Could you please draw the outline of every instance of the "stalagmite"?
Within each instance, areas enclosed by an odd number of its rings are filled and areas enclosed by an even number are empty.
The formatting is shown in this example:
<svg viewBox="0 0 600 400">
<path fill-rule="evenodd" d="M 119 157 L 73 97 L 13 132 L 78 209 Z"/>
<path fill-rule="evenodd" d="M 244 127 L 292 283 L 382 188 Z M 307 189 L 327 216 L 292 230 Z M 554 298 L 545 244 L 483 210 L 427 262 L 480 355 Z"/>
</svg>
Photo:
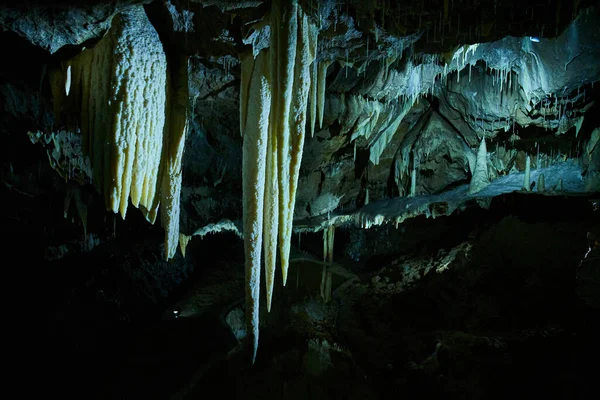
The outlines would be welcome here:
<svg viewBox="0 0 600 400">
<path fill-rule="evenodd" d="M 250 54 L 242 58 L 242 70 L 251 71 L 249 80 L 243 81 L 241 91 L 241 103 L 246 111 L 241 124 L 244 128 L 243 137 L 243 166 L 242 170 L 243 188 L 243 217 L 245 258 L 246 302 L 246 320 L 248 332 L 248 337 L 252 344 L 252 362 L 254 363 L 258 346 L 259 328 L 259 310 L 260 276 L 265 183 L 266 157 L 269 129 L 269 120 L 271 109 L 271 95 L 272 85 L 268 51 L 261 51 L 255 60 Z"/>
<path fill-rule="evenodd" d="M 554 190 L 558 192 L 562 192 L 563 190 L 563 182 L 562 178 L 559 178 L 559 179 L 554 189 Z"/>
<path fill-rule="evenodd" d="M 530 191 L 531 187 L 530 178 L 530 159 L 529 155 L 527 155 L 526 160 L 524 178 L 523 189 L 527 191 Z"/>
<path fill-rule="evenodd" d="M 537 186 L 537 191 L 540 192 L 540 193 L 545 191 L 545 181 L 544 174 L 540 174 L 538 179 Z"/>
<path fill-rule="evenodd" d="M 480 144 L 477 154 L 477 158 L 474 172 L 470 183 L 469 190 L 469 194 L 473 194 L 479 192 L 489 184 L 489 177 L 487 165 L 487 151 L 486 147 L 485 138 L 483 138 Z"/>
</svg>

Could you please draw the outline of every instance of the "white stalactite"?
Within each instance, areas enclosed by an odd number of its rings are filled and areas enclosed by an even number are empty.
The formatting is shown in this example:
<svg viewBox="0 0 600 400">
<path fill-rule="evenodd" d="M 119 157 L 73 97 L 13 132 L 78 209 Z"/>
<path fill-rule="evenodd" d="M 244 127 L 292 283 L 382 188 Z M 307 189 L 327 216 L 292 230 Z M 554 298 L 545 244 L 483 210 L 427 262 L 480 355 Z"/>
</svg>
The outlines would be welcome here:
<svg viewBox="0 0 600 400">
<path fill-rule="evenodd" d="M 289 240 L 286 240 L 288 229 L 291 234 L 291 226 L 293 218 L 293 212 L 290 208 L 290 191 L 292 152 L 291 123 L 291 109 L 294 85 L 296 56 L 298 40 L 298 5 L 296 0 L 287 5 L 285 1 L 274 1 L 271 14 L 272 22 L 275 27 L 272 31 L 272 46 L 277 45 L 278 56 L 273 62 L 272 68 L 278 86 L 274 93 L 273 100 L 273 110 L 276 114 L 278 141 L 278 170 L 279 192 L 279 242 L 280 258 L 284 285 L 287 280 L 287 273 L 289 249 Z"/>
<path fill-rule="evenodd" d="M 277 157 L 278 153 L 277 148 L 277 133 L 272 131 L 273 123 L 272 119 L 269 131 L 266 158 L 266 166 L 264 214 L 263 239 L 264 254 L 265 276 L 267 310 L 270 311 L 271 305 L 276 264 L 279 215 L 278 211 L 279 207 L 279 199 Z"/>
<path fill-rule="evenodd" d="M 411 174 L 411 184 L 409 197 L 414 197 L 416 194 L 416 173 L 417 169 L 414 165 Z"/>
<path fill-rule="evenodd" d="M 323 119 L 324 114 L 325 102 L 326 82 L 327 70 L 329 66 L 332 62 L 331 60 L 323 60 L 318 63 L 317 91 L 318 117 L 319 129 L 322 129 Z"/>
<path fill-rule="evenodd" d="M 258 311 L 261 257 L 261 249 L 264 245 L 267 309 L 271 307 L 276 261 L 276 248 L 278 243 L 284 286 L 286 286 L 295 199 L 306 129 L 308 100 L 311 90 L 311 67 L 316 55 L 317 29 L 299 7 L 297 1 L 287 2 L 276 0 L 272 3 L 270 48 L 261 50 L 255 58 L 248 54 L 242 61 L 240 99 L 240 126 L 244 140 L 243 176 L 244 188 L 244 234 L 246 257 L 246 280 L 247 324 L 253 347 L 253 363 L 256 356 L 258 341 Z"/>
<path fill-rule="evenodd" d="M 71 65 L 68 65 L 66 73 L 65 86 L 65 90 L 66 96 L 68 96 L 70 92 L 71 82 Z"/>
<path fill-rule="evenodd" d="M 530 157 L 531 156 L 527 155 L 525 167 L 523 189 L 527 191 L 530 191 L 531 187 L 530 178 Z"/>
<path fill-rule="evenodd" d="M 297 187 L 304 144 L 307 115 L 307 110 L 311 76 L 310 68 L 316 56 L 317 35 L 318 31 L 314 24 L 310 24 L 306 15 L 298 7 L 298 36 L 292 96 L 291 110 L 289 122 L 290 142 L 291 146 L 289 169 L 289 178 L 288 185 L 284 188 L 288 190 L 286 194 L 287 203 L 280 217 L 280 225 L 283 220 L 283 223 L 280 227 L 280 259 L 284 286 L 286 285 L 292 232 L 293 215 L 295 204 Z"/>
<path fill-rule="evenodd" d="M 311 71 L 310 94 L 310 108 L 309 112 L 310 118 L 310 122 L 309 124 L 311 136 L 312 137 L 314 136 L 315 128 L 317 117 L 317 112 L 318 92 L 317 88 L 318 76 L 318 64 L 315 60 L 310 67 Z M 315 40 L 314 47 L 315 53 L 316 57 L 317 45 L 317 40 Z M 318 31 L 317 27 L 314 25 L 314 29 Z"/>
<path fill-rule="evenodd" d="M 188 127 L 188 104 L 189 100 L 188 81 L 188 57 L 181 57 L 176 72 L 171 75 L 167 105 L 168 109 L 168 116 L 165 127 L 161 165 L 160 213 L 162 226 L 165 230 L 165 248 L 166 258 L 170 259 L 174 257 L 179 240 L 180 200 L 182 177 L 182 165 L 184 148 Z"/>
<path fill-rule="evenodd" d="M 243 215 L 245 259 L 246 299 L 246 319 L 248 330 L 248 337 L 253 347 L 252 360 L 254 364 L 258 347 L 259 329 L 259 306 L 260 284 L 261 254 L 263 235 L 263 219 L 267 147 L 269 132 L 269 119 L 271 111 L 272 87 L 270 66 L 268 53 L 264 51 L 259 53 L 255 60 L 251 55 L 246 55 L 242 61 L 242 70 L 251 71 L 250 76 L 246 81 L 249 87 L 242 87 L 241 93 L 248 94 L 240 100 L 244 104 L 245 118 L 241 123 L 244 128 L 243 137 Z"/>
<path fill-rule="evenodd" d="M 76 125 L 81 131 L 83 152 L 89 157 L 92 170 L 92 181 L 98 191 L 103 194 L 106 208 L 125 218 L 129 202 L 142 211 L 148 221 L 154 223 L 161 205 L 161 221 L 165 230 L 166 259 L 171 258 L 175 253 L 179 239 L 179 202 L 181 182 L 181 163 L 187 125 L 187 64 L 171 74 L 171 90 L 167 91 L 167 58 L 157 33 L 148 19 L 142 6 L 136 6 L 116 16 L 108 33 L 92 48 L 86 49 L 69 61 L 60 92 L 55 89 L 56 81 L 52 81 L 55 110 L 63 108 L 67 124 Z M 59 112 L 56 120 L 62 120 Z"/>
</svg>

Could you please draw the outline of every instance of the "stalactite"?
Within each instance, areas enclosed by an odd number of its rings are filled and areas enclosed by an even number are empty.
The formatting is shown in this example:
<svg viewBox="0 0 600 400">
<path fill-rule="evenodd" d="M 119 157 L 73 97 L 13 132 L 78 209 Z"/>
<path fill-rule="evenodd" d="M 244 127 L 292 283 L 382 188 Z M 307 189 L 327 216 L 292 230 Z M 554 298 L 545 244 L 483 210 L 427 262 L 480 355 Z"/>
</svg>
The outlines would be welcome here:
<svg viewBox="0 0 600 400">
<path fill-rule="evenodd" d="M 66 73 L 65 84 L 65 92 L 66 96 L 68 96 L 70 92 L 71 82 L 71 65 L 68 65 Z"/>
<path fill-rule="evenodd" d="M 315 128 L 317 117 L 317 112 L 318 92 L 317 88 L 318 84 L 318 64 L 315 60 L 311 67 L 310 97 L 310 108 L 309 112 L 310 116 L 310 124 L 309 124 L 311 136 L 312 137 L 314 136 Z M 314 44 L 315 48 L 315 54 L 316 56 L 317 43 L 316 39 Z"/>
<path fill-rule="evenodd" d="M 246 110 L 241 123 L 244 128 L 243 137 L 243 166 L 242 170 L 243 188 L 243 216 L 245 259 L 246 301 L 246 320 L 248 332 L 248 337 L 252 345 L 252 362 L 254 363 L 258 347 L 259 327 L 259 311 L 260 277 L 264 200 L 267 147 L 269 131 L 269 120 L 271 109 L 271 96 L 272 87 L 269 57 L 267 51 L 261 51 L 255 60 L 251 54 L 242 57 L 242 70 L 251 71 L 247 80 L 242 80 L 242 85 L 249 85 L 241 88 L 241 102 Z"/>
<path fill-rule="evenodd" d="M 331 60 L 323 60 L 318 63 L 317 95 L 319 97 L 317 98 L 318 110 L 318 116 L 319 128 L 322 129 L 323 118 L 324 114 L 325 101 L 326 81 L 327 70 L 329 66 L 332 62 Z"/>
<path fill-rule="evenodd" d="M 187 246 L 192 236 L 189 236 L 182 233 L 180 233 L 179 236 L 179 243 L 181 252 L 183 256 L 185 258 Z"/>
<path fill-rule="evenodd" d="M 285 129 L 288 125 L 282 122 L 282 116 L 289 114 L 290 100 L 281 99 L 281 91 L 286 95 L 286 86 L 291 86 L 292 77 L 289 73 L 285 76 L 279 69 L 279 58 L 283 58 L 285 62 L 289 62 L 289 51 L 285 43 L 279 43 L 288 36 L 280 31 L 287 29 L 285 21 L 280 21 L 281 8 L 279 2 L 274 2 L 270 21 L 271 25 L 270 47 L 268 51 L 269 61 L 269 70 L 272 87 L 271 104 L 267 105 L 271 108 L 270 114 L 265 164 L 265 186 L 263 216 L 263 246 L 267 310 L 270 311 L 271 305 L 276 265 L 276 259 L 279 228 L 279 198 L 280 194 L 279 183 L 279 159 L 281 155 L 279 149 L 281 137 L 279 129 Z M 289 95 L 290 88 L 287 93 Z"/>
<path fill-rule="evenodd" d="M 530 157 L 531 156 L 527 155 L 526 160 L 524 178 L 523 189 L 527 191 L 531 191 L 530 174 Z"/>
<path fill-rule="evenodd" d="M 335 234 L 335 225 L 330 225 L 328 228 L 328 257 L 327 261 L 332 264 L 333 260 L 334 238 Z"/>
<path fill-rule="evenodd" d="M 334 237 L 335 233 L 335 226 L 332 224 L 327 227 L 327 228 L 323 230 L 323 261 L 325 262 L 332 263 L 333 261 Z"/>
<path fill-rule="evenodd" d="M 169 87 L 167 103 L 167 115 L 165 127 L 161 165 L 160 212 L 162 225 L 165 230 L 165 251 L 167 259 L 173 258 L 179 241 L 180 199 L 182 176 L 182 164 L 185 141 L 188 128 L 188 104 L 189 100 L 188 81 L 188 58 L 183 56 L 179 59 L 178 66 L 171 66 L 171 79 L 169 79 Z"/>
<path fill-rule="evenodd" d="M 187 59 L 181 60 L 179 69 L 177 60 L 167 59 L 157 32 L 149 21 L 142 6 L 136 6 L 116 16 L 109 31 L 94 47 L 86 49 L 68 61 L 66 73 L 62 74 L 62 85 L 59 96 L 55 78 L 52 83 L 57 123 L 64 123 L 73 127 L 72 132 L 81 131 L 81 141 L 84 154 L 89 157 L 92 171 L 92 183 L 103 196 L 106 208 L 125 218 L 129 202 L 141 210 L 149 222 L 154 223 L 161 205 L 161 221 L 165 231 L 165 254 L 167 259 L 173 257 L 179 240 L 179 202 L 181 182 L 181 163 L 187 125 L 188 94 L 187 89 Z"/>
<path fill-rule="evenodd" d="M 318 31 L 295 1 L 290 2 L 277 0 L 272 2 L 270 48 L 260 51 L 255 59 L 250 55 L 245 56 L 242 62 L 240 125 L 244 139 L 243 181 L 244 185 L 244 235 L 246 258 L 246 321 L 253 348 L 253 363 L 256 356 L 258 341 L 258 307 L 260 288 L 260 269 L 261 253 L 260 249 L 264 244 L 267 309 L 271 309 L 276 260 L 276 251 L 278 243 L 284 287 L 287 279 L 296 191 L 307 122 L 308 101 L 311 90 L 311 67 L 316 56 L 317 36 Z"/>
<path fill-rule="evenodd" d="M 266 297 L 267 311 L 270 311 L 271 305 L 276 265 L 277 247 L 279 216 L 279 208 L 278 169 L 277 165 L 278 159 L 277 143 L 278 137 L 277 132 L 273 130 L 276 125 L 274 118 L 275 113 L 271 111 L 268 139 L 267 144 L 265 174 L 265 197 L 263 215 L 263 248 L 265 272 Z M 274 49 L 270 49 L 271 56 L 275 53 Z"/>
<path fill-rule="evenodd" d="M 292 156 L 291 125 L 291 109 L 294 85 L 296 56 L 298 39 L 298 4 L 294 1 L 286 7 L 282 2 L 274 1 L 271 16 L 273 26 L 277 26 L 272 33 L 272 47 L 276 42 L 278 55 L 273 61 L 272 68 L 277 86 L 273 98 L 273 109 L 277 123 L 276 130 L 278 135 L 277 146 L 278 156 L 279 208 L 279 247 L 284 283 L 287 279 L 287 257 L 289 253 L 287 237 L 287 233 L 291 228 L 293 213 L 290 207 L 291 160 Z"/>
<path fill-rule="evenodd" d="M 316 56 L 317 46 L 317 30 L 314 24 L 309 23 L 307 15 L 306 16 L 299 7 L 298 12 L 298 40 L 293 85 L 291 111 L 289 119 L 290 133 L 290 147 L 289 179 L 287 183 L 285 196 L 287 202 L 282 210 L 280 207 L 280 256 L 283 280 L 283 285 L 286 285 L 292 229 L 293 214 L 295 206 L 296 193 L 304 144 L 307 114 L 307 108 L 310 85 L 310 68 Z"/>
<path fill-rule="evenodd" d="M 416 194 L 416 174 L 417 170 L 416 165 L 414 165 L 412 170 L 411 177 L 411 185 L 409 197 L 414 197 Z"/>
<path fill-rule="evenodd" d="M 328 233 L 329 233 L 328 229 L 324 229 L 323 232 L 323 262 L 326 262 L 328 257 L 328 243 L 329 245 L 328 237 Z"/>
</svg>

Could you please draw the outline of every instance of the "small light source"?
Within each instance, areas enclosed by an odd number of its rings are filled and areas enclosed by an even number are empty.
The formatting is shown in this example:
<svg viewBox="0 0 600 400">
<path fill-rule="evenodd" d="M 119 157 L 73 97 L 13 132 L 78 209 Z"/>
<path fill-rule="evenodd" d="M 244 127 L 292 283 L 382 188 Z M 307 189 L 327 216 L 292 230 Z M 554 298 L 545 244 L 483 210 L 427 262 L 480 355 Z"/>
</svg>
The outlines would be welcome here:
<svg viewBox="0 0 600 400">
<path fill-rule="evenodd" d="M 536 36 L 531 36 L 529 37 L 530 41 L 537 43 L 541 42 L 540 41 L 540 38 Z"/>
<path fill-rule="evenodd" d="M 179 311 L 177 310 L 173 310 L 174 317 L 177 319 L 179 315 Z"/>
</svg>

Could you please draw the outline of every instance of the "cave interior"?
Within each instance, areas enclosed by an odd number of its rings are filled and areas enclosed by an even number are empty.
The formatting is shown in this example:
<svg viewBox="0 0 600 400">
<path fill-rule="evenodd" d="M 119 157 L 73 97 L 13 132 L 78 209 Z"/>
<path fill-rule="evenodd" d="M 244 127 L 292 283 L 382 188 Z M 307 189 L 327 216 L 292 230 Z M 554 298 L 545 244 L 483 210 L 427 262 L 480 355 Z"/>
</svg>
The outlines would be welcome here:
<svg viewBox="0 0 600 400">
<path fill-rule="evenodd" d="M 573 399 L 594 397 L 598 354 L 596 323 L 600 309 L 600 85 L 600 2 L 585 0 L 229 0 L 27 1 L 0 4 L 0 104 L 2 228 L 8 298 L 7 350 L 14 388 L 25 397 L 38 392 L 67 398 L 128 399 L 193 399 L 215 392 L 226 398 L 337 399 L 374 399 L 398 397 L 468 399 L 545 398 Z"/>
</svg>

